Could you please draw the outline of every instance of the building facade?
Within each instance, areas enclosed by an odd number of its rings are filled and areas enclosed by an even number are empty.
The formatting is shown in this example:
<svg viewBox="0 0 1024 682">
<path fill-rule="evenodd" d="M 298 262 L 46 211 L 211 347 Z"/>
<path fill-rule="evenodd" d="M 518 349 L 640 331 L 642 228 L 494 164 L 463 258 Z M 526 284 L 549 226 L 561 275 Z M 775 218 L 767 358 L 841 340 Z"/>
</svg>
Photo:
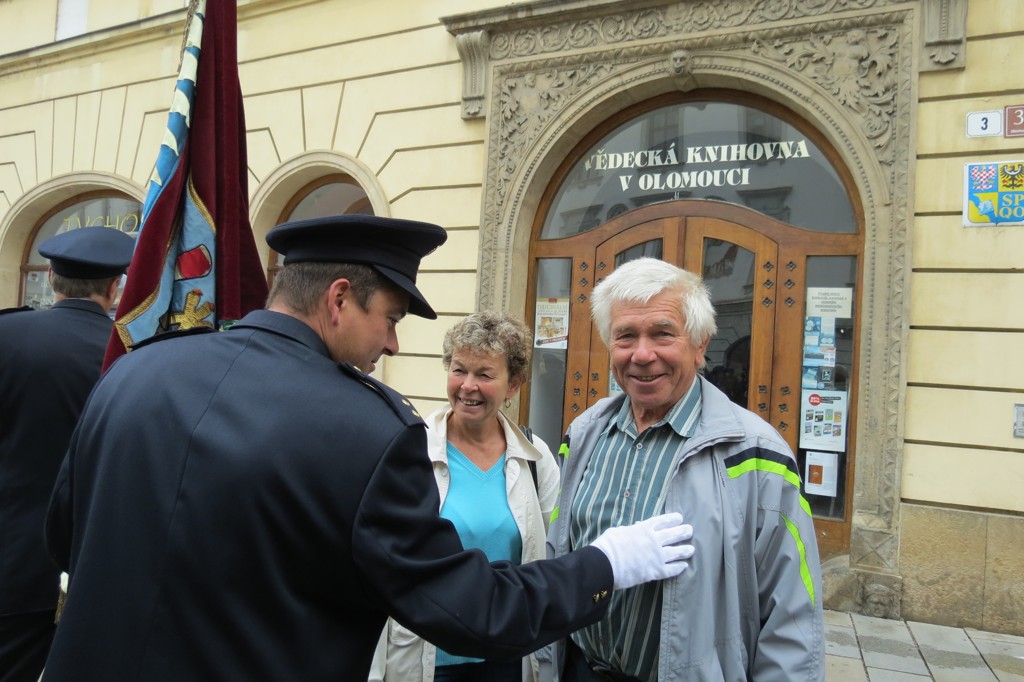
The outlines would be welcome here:
<svg viewBox="0 0 1024 682">
<path fill-rule="evenodd" d="M 826 568 L 826 605 L 831 608 L 1024 634 L 1024 422 L 1024 328 L 1024 214 L 1017 176 L 1024 167 L 1024 139 L 1014 136 L 1024 95 L 1017 73 L 1024 33 L 1024 7 L 1008 0 L 541 0 L 507 4 L 485 0 L 241 0 L 238 5 L 239 68 L 246 108 L 251 222 L 271 277 L 278 261 L 261 239 L 272 226 L 290 218 L 333 212 L 365 212 L 437 222 L 449 231 L 449 241 L 424 261 L 420 287 L 441 315 L 437 322 L 410 318 L 400 328 L 401 354 L 384 361 L 380 377 L 427 411 L 445 401 L 440 338 L 453 321 L 477 308 L 503 309 L 522 315 L 537 333 L 531 383 L 511 412 L 553 441 L 574 415 L 613 390 L 606 353 L 590 324 L 587 301 L 594 284 L 617 264 L 644 254 L 660 257 L 704 274 L 715 300 L 720 328 L 708 351 L 708 376 L 733 398 L 773 424 L 798 454 Z M 15 27 L 0 57 L 0 307 L 46 303 L 45 268 L 33 245 L 56 231 L 96 223 L 131 232 L 166 122 L 187 11 L 180 0 L 0 0 L 0 24 Z"/>
</svg>

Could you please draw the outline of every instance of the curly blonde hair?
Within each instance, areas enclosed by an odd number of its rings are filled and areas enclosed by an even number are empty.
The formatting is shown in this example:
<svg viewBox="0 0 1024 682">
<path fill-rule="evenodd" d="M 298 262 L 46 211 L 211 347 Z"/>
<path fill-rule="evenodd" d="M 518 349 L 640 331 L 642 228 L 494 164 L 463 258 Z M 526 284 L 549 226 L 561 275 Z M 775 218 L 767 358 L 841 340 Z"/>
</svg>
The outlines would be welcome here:
<svg viewBox="0 0 1024 682">
<path fill-rule="evenodd" d="M 510 379 L 526 380 L 532 350 L 533 336 L 531 330 L 522 322 L 509 314 L 490 311 L 484 311 L 469 315 L 447 331 L 444 338 L 442 361 L 446 371 L 450 366 L 455 351 L 467 351 L 481 353 L 491 353 L 503 356 L 506 360 Z"/>
</svg>

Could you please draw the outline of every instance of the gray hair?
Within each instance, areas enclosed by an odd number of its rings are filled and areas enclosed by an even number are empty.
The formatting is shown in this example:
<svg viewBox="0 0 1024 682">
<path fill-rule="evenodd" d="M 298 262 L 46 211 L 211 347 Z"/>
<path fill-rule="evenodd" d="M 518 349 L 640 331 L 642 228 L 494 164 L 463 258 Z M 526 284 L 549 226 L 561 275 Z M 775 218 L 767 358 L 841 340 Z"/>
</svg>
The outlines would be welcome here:
<svg viewBox="0 0 1024 682">
<path fill-rule="evenodd" d="M 323 294 L 336 279 L 349 279 L 356 300 L 365 311 L 374 293 L 381 289 L 401 290 L 369 265 L 328 262 L 297 262 L 286 265 L 276 273 L 267 301 L 267 307 L 279 300 L 298 313 L 308 315 L 314 312 Z"/>
<path fill-rule="evenodd" d="M 96 296 L 105 296 L 110 285 L 114 280 L 119 280 L 121 276 L 85 279 L 81 278 L 73 278 L 61 275 L 51 270 L 50 275 L 50 285 L 54 291 L 68 298 L 79 298 L 84 299 Z"/>
<path fill-rule="evenodd" d="M 532 351 L 533 336 L 531 330 L 522 322 L 509 314 L 489 311 L 470 314 L 447 331 L 444 338 L 442 361 L 446 371 L 450 366 L 453 354 L 458 351 L 467 351 L 479 353 L 498 354 L 506 359 L 510 379 L 519 379 L 525 381 Z"/>
<path fill-rule="evenodd" d="M 612 323 L 611 310 L 614 304 L 628 302 L 645 304 L 654 297 L 666 291 L 678 293 L 681 312 L 685 320 L 685 330 L 694 346 L 698 347 L 716 333 L 715 313 L 708 289 L 701 278 L 697 275 L 661 260 L 646 257 L 630 261 L 620 266 L 596 286 L 591 296 L 591 307 L 592 319 L 605 345 L 609 344 Z"/>
</svg>

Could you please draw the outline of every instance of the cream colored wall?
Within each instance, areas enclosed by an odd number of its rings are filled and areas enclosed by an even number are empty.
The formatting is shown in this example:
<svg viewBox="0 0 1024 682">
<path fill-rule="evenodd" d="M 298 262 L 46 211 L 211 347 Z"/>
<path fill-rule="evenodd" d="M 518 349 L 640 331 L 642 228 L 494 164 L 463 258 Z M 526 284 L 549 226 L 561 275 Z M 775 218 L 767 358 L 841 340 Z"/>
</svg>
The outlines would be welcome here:
<svg viewBox="0 0 1024 682">
<path fill-rule="evenodd" d="M 304 152 L 328 148 L 357 160 L 371 170 L 389 203 L 391 216 L 436 222 L 449 230 L 449 241 L 423 261 L 417 283 L 440 316 L 435 322 L 409 317 L 399 325 L 400 355 L 385 361 L 379 377 L 411 399 L 423 414 L 444 403 L 444 372 L 439 359 L 443 332 L 456 320 L 475 309 L 482 176 L 484 167 L 484 122 L 460 119 L 462 66 L 453 39 L 437 20 L 441 16 L 479 7 L 479 2 L 424 2 L 420 0 L 352 1 L 288 6 L 287 21 L 280 21 L 271 3 L 266 12 L 242 13 L 239 24 L 240 77 L 246 101 L 251 190 L 279 165 Z M 274 55 L 277 44 L 306 46 L 288 55 Z"/>
<path fill-rule="evenodd" d="M 1020 138 L 966 138 L 965 125 L 967 112 L 1001 109 L 1007 105 L 1024 104 L 1018 74 L 1020 35 L 1024 30 L 1024 12 L 1005 12 L 1002 0 L 972 0 L 968 5 L 967 67 L 963 70 L 926 73 L 920 76 L 913 261 L 908 361 L 902 497 L 906 500 L 1024 513 L 1024 440 L 1012 437 L 1013 404 L 1024 404 L 1024 332 L 1024 305 L 1024 227 L 961 227 L 964 162 L 1024 159 Z"/>
<path fill-rule="evenodd" d="M 55 38 L 58 4 L 58 0 L 8 0 L 0 3 L 0 26 L 14 29 L 5 31 L 4 40 L 0 50 L 0 56 L 51 44 Z M 187 0 L 144 0 L 135 3 L 122 0 L 79 0 L 87 5 L 86 32 L 90 33 L 152 17 L 180 9 L 188 4 Z"/>
<path fill-rule="evenodd" d="M 88 0 L 88 8 L 87 31 L 92 32 L 148 18 L 181 9 L 189 4 L 188 0 L 142 0 L 138 2 L 126 2 L 122 0 Z"/>
<path fill-rule="evenodd" d="M 5 27 L 3 43 L 0 47 L 0 55 L 13 53 L 53 41 L 56 27 L 56 0 L 9 0 L 0 3 L 0 26 Z"/>
<path fill-rule="evenodd" d="M 399 326 L 401 354 L 385 361 L 378 374 L 425 412 L 444 403 L 444 372 L 439 359 L 442 334 L 454 321 L 475 309 L 485 122 L 461 119 L 462 66 L 453 38 L 438 20 L 441 16 L 482 8 L 479 0 L 325 0 L 320 2 L 243 0 L 239 4 L 239 72 L 245 99 L 251 196 L 282 165 L 310 152 L 327 151 L 353 160 L 377 180 L 373 191 L 385 198 L 383 210 L 393 216 L 433 221 L 449 230 L 449 241 L 422 263 L 419 285 L 441 316 L 436 322 L 410 318 Z M 72 188 L 81 174 L 97 173 L 144 190 L 162 136 L 179 57 L 184 10 L 165 14 L 185 3 L 171 0 L 89 0 L 89 34 L 8 58 L 0 57 L 0 271 L 0 307 L 16 304 L 20 262 L 32 224 L 7 219 L 32 188 L 66 179 Z M 11 6 L 0 2 L 0 14 L 25 1 L 17 0 Z M 256 236 L 265 258 L 267 252 L 261 233 Z M 121 27 L 141 16 L 145 21 Z"/>
</svg>

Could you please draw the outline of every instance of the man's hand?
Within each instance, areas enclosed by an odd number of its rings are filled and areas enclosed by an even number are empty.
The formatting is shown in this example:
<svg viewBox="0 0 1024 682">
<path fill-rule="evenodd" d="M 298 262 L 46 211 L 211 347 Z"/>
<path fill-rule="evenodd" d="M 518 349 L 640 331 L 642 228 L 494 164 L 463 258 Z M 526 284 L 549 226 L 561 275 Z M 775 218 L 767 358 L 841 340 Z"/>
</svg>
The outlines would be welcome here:
<svg viewBox="0 0 1024 682">
<path fill-rule="evenodd" d="M 693 535 L 692 526 L 682 523 L 682 514 L 674 512 L 650 518 L 632 525 L 612 528 L 600 535 L 591 545 L 606 553 L 612 567 L 615 589 L 627 588 L 650 581 L 674 577 L 682 573 L 688 566 L 687 560 L 694 555 L 694 546 L 687 544 L 677 544 L 691 539 Z"/>
</svg>

